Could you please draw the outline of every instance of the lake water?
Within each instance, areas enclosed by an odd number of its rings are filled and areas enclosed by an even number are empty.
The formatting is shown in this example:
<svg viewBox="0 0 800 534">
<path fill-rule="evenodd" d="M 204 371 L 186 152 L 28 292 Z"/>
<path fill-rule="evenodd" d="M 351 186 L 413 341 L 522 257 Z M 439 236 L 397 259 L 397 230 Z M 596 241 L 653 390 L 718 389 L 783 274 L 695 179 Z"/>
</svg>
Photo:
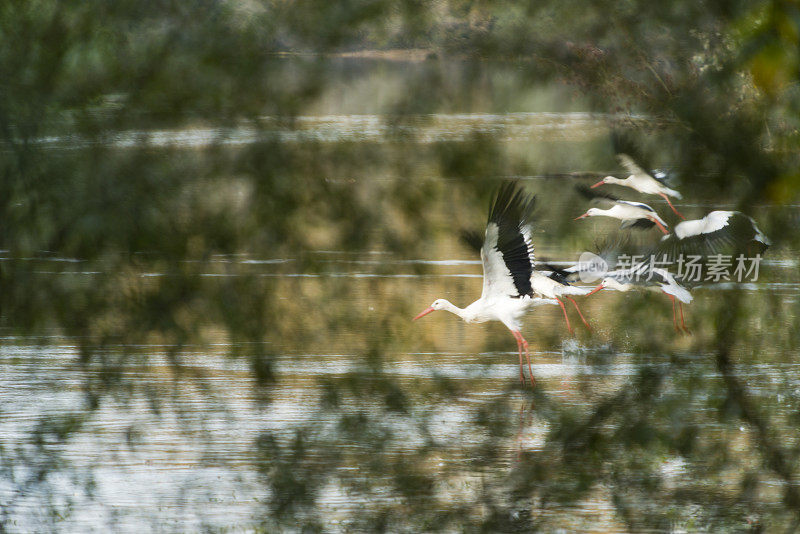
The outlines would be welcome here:
<svg viewBox="0 0 800 534">
<path fill-rule="evenodd" d="M 782 481 L 762 468 L 753 428 L 722 408 L 728 398 L 715 362 L 716 311 L 738 284 L 710 284 L 694 289 L 695 302 L 685 308 L 693 336 L 674 334 L 669 300 L 664 295 L 601 293 L 579 302 L 594 331 L 587 332 L 572 309 L 568 310 L 577 334 L 569 336 L 558 306 L 537 307 L 526 317 L 523 333 L 530 342 L 537 391 L 519 385 L 517 356 L 512 336 L 499 324 L 466 325 L 452 315 L 437 312 L 413 324 L 410 318 L 441 296 L 463 307 L 481 294 L 481 261 L 458 243 L 458 227 L 447 225 L 447 213 L 461 211 L 458 221 L 481 228 L 486 212 L 442 196 L 428 199 L 425 208 L 443 212 L 417 256 L 385 248 L 370 250 L 310 250 L 273 258 L 243 253 L 212 256 L 190 267 L 204 291 L 222 290 L 239 278 L 265 288 L 284 313 L 266 317 L 275 330 L 262 341 L 236 341 L 211 319 L 195 340 L 178 344 L 145 338 L 122 346 L 106 344 L 87 363 L 80 341 L 53 327 L 23 335 L 6 330 L 0 353 L 0 442 L 8 470 L 0 485 L 4 525 L 10 531 L 238 531 L 288 529 L 289 518 L 300 518 L 331 532 L 359 531 L 371 513 L 397 526 L 408 512 L 411 531 L 428 521 L 439 521 L 450 532 L 496 518 L 497 524 L 524 531 L 526 525 L 548 531 L 625 532 L 638 523 L 620 511 L 656 518 L 654 530 L 693 531 L 717 527 L 736 530 L 771 518 L 779 523 Z M 598 157 L 574 168 L 570 162 L 592 152 L 581 147 L 607 135 L 610 116 L 584 113 L 512 113 L 421 116 L 397 126 L 377 115 L 301 117 L 294 128 L 267 128 L 267 135 L 295 143 L 378 143 L 391 136 L 411 136 L 417 144 L 457 142 L 485 134 L 515 149 L 531 142 L 534 156 L 555 146 L 560 151 L 552 172 L 512 174 L 544 201 L 537 227 L 537 253 L 557 262 L 573 262 L 595 234 L 617 227 L 606 221 L 571 221 L 585 208 L 561 193 L 577 179 L 569 173 L 601 174 L 621 169 L 595 167 Z M 760 407 L 772 417 L 780 443 L 790 446 L 797 441 L 791 426 L 800 385 L 800 365 L 778 333 L 792 328 L 798 295 L 796 252 L 786 246 L 769 250 L 759 279 L 740 291 L 747 310 L 739 324 L 750 336 L 732 349 L 736 372 Z M 140 145 L 185 150 L 224 145 L 248 146 L 266 134 L 246 126 L 228 129 L 134 131 L 111 134 L 101 141 L 123 151 Z M 32 257 L 2 256 L 0 263 L 49 284 L 93 284 L 115 275 L 101 261 L 58 257 L 44 251 Z M 609 416 L 596 424 L 597 454 L 567 453 L 570 425 L 591 417 L 605 401 L 619 408 L 622 420 Z M 128 275 L 139 284 L 169 284 L 175 272 L 134 264 Z M 733 206 L 727 198 L 700 201 L 688 195 L 675 206 L 691 216 Z M 93 411 L 85 411 L 88 389 L 108 378 L 108 362 L 113 362 L 116 384 Z M 720 493 L 719 505 L 746 510 L 718 520 L 704 499 L 677 496 L 679 492 Z M 65 136 L 40 139 L 48 150 L 85 150 L 90 141 Z M 275 380 L 259 384 L 247 355 L 268 354 Z M 653 445 L 690 429 L 698 436 L 693 451 L 679 455 L 680 446 Z M 82 422 L 64 440 L 49 426 L 71 413 Z M 758 472 L 757 494 L 734 499 L 748 475 Z M 281 490 L 304 504 L 280 508 Z M 724 442 L 725 459 L 707 452 Z M 756 216 L 765 219 L 773 206 L 759 205 Z M 648 376 L 658 377 L 651 396 L 647 396 Z M 638 416 L 642 427 L 626 426 Z M 540 479 L 538 490 L 525 484 Z"/>
</svg>

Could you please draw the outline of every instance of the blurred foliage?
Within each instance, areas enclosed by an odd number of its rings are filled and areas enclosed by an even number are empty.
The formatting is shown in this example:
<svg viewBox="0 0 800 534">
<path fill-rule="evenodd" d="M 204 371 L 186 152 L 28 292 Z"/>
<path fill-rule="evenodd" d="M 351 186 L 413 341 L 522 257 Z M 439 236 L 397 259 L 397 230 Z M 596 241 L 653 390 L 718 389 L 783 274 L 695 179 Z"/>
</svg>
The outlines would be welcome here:
<svg viewBox="0 0 800 534">
<path fill-rule="evenodd" d="M 793 1 L 592 2 L 209 0 L 106 1 L 7 0 L 0 5 L 0 314 L 4 349 L 27 342 L 43 344 L 38 361 L 45 363 L 48 344 L 73 343 L 82 397 L 78 407 L 48 407 L 22 441 L 0 435 L 0 531 L 24 524 L 32 494 L 48 528 L 59 530 L 72 505 L 53 477 L 64 472 L 92 496 L 94 481 L 63 454 L 90 426 L 93 415 L 109 403 L 147 397 L 150 412 L 179 411 L 183 388 L 217 403 L 187 347 L 225 345 L 232 360 L 245 362 L 265 411 L 283 382 L 276 358 L 293 358 L 306 367 L 319 397 L 304 406 L 313 422 L 279 432 L 264 429 L 252 447 L 265 498 L 262 530 L 330 530 L 321 494 L 334 485 L 357 503 L 341 528 L 354 531 L 471 531 L 592 530 L 599 514 L 605 527 L 623 530 L 791 530 L 799 521 L 796 375 L 792 366 L 800 339 L 796 297 L 773 291 L 718 290 L 691 306 L 693 338 L 680 340 L 666 334 L 668 303 L 653 295 L 604 295 L 597 335 L 581 334 L 588 366 L 632 361 L 637 372 L 598 383 L 578 377 L 568 403 L 543 381 L 533 395 L 509 382 L 507 389 L 461 402 L 482 380 L 406 380 L 386 371 L 399 353 L 449 348 L 464 335 L 451 321 L 438 339 L 407 323 L 411 312 L 432 297 L 412 284 L 370 278 L 364 287 L 345 277 L 283 278 L 279 274 L 330 275 L 330 266 L 317 251 L 386 252 L 404 260 L 463 254 L 454 243 L 459 227 L 479 225 L 499 177 L 532 176 L 546 224 L 537 230 L 537 248 L 557 254 L 591 247 L 593 226 L 569 224 L 578 199 L 566 191 L 583 173 L 616 172 L 609 132 L 621 129 L 637 140 L 655 164 L 672 167 L 697 217 L 717 202 L 755 214 L 775 245 L 769 254 L 796 261 L 800 104 L 800 7 Z M 514 124 L 448 131 L 437 114 L 588 110 L 604 113 L 603 124 L 530 142 L 504 139 Z M 358 354 L 362 365 L 333 378 L 318 377 L 300 355 L 316 350 Z M 306 135 L 309 116 L 353 115 L 352 138 Z M 446 440 L 436 433 L 436 406 L 454 406 L 467 426 L 462 440 Z M 536 336 L 542 350 L 561 351 L 563 332 L 542 322 Z M 491 328 L 470 350 L 507 350 L 508 333 Z M 762 383 L 745 371 L 766 363 L 788 364 L 777 376 Z M 537 449 L 517 445 L 534 420 L 546 437 Z M 449 281 L 440 288 L 461 295 L 477 289 L 466 281 Z M 165 346 L 167 369 L 138 345 Z M 279 261 L 272 275 L 239 258 Z M 607 514 L 585 512 L 596 502 L 612 503 Z M 452 137 L 425 138 L 432 125 Z M 201 143 L 181 142 L 184 135 L 206 135 Z M 172 387 L 143 377 L 167 375 Z M 126 434 L 133 449 L 139 432 L 130 427 Z M 430 268 L 414 264 L 413 274 L 427 274 Z M 45 366 L 50 381 L 64 376 Z M 379 128 L 361 116 L 379 115 Z M 130 375 L 131 365 L 151 373 Z"/>
</svg>

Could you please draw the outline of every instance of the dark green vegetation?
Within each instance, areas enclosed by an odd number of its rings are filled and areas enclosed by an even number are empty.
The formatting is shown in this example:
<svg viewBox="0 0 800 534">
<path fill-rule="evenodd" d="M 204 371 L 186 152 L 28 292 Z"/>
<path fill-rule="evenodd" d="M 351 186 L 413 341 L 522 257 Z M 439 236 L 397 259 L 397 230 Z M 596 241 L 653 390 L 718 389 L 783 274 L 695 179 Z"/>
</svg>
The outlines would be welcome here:
<svg viewBox="0 0 800 534">
<path fill-rule="evenodd" d="M 367 251 L 381 251 L 398 260 L 467 257 L 457 243 L 458 229 L 483 222 L 488 198 L 502 177 L 523 176 L 540 195 L 543 223 L 537 246 L 567 260 L 592 244 L 595 227 L 571 222 L 584 206 L 570 192 L 577 172 L 617 172 L 610 141 L 611 129 L 627 131 L 656 164 L 672 166 L 693 217 L 720 205 L 752 213 L 772 240 L 771 259 L 798 259 L 800 8 L 794 2 L 501 2 L 105 1 L 6 0 L 0 4 L 0 312 L 4 370 L 31 359 L 42 367 L 36 377 L 80 395 L 64 405 L 5 391 L 8 398 L 40 408 L 26 425 L 0 432 L 0 529 L 58 528 L 77 510 L 60 474 L 92 497 L 98 478 L 64 452 L 93 436 L 97 414 L 110 405 L 157 417 L 182 413 L 182 394 L 224 407 L 230 399 L 210 386 L 197 354 L 219 352 L 245 368 L 257 409 L 269 415 L 281 390 L 314 391 L 293 402 L 312 422 L 259 431 L 250 442 L 249 470 L 261 473 L 257 523 L 267 531 L 299 524 L 307 530 L 512 531 L 593 526 L 626 530 L 793 530 L 800 521 L 797 352 L 800 341 L 796 264 L 762 273 L 768 284 L 701 293 L 691 309 L 693 337 L 672 337 L 664 298 L 653 295 L 598 295 L 598 334 L 581 338 L 588 367 L 625 362 L 634 371 L 610 380 L 574 379 L 566 393 L 546 378 L 533 394 L 515 388 L 515 368 L 501 380 L 403 377 L 391 369 L 410 352 L 513 350 L 512 338 L 499 328 L 478 329 L 468 344 L 453 321 L 412 325 L 408 320 L 437 296 L 456 293 L 462 306 L 480 293 L 470 279 L 418 279 L 290 278 L 282 274 L 329 275 L 332 267 L 320 250 L 338 251 L 346 272 L 358 274 Z M 446 119 L 445 113 L 509 114 L 528 111 L 592 111 L 614 114 L 565 126 L 557 116 L 539 130 L 513 114 L 488 127 L 479 119 Z M 565 331 L 553 316 L 528 334 L 542 351 L 560 350 Z M 464 433 L 458 441 L 436 435 L 436 406 L 454 406 Z M 335 516 L 320 504 L 329 486 L 337 486 L 357 505 Z M 339 373 L 316 373 L 322 355 L 348 354 L 356 364 Z M 145 430 L 123 417 L 119 441 L 134 451 Z M 535 418 L 543 442 L 534 448 L 514 445 Z M 47 366 L 55 345 L 75 348 L 66 368 Z M 308 116 L 380 114 L 338 120 L 332 134 Z M 291 260 L 267 271 L 237 258 Z M 180 142 L 181 133 L 212 132 L 202 143 Z M 387 261 L 368 274 L 393 275 L 399 267 Z M 435 274 L 431 266 L 412 264 L 404 274 Z M 283 374 L 278 361 L 302 367 L 304 373 Z M 178 428 L 201 436 L 191 420 Z"/>
</svg>

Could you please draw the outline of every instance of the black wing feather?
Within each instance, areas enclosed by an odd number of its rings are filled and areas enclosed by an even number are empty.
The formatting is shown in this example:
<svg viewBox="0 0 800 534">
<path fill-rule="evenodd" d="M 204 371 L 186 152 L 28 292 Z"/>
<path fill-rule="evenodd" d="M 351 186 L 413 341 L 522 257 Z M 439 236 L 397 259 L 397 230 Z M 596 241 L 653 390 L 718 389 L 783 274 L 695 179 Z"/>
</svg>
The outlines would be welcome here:
<svg viewBox="0 0 800 534">
<path fill-rule="evenodd" d="M 602 200 L 614 202 L 617 202 L 620 198 L 604 191 L 592 189 L 585 185 L 581 184 L 576 186 L 576 189 L 581 196 L 590 201 L 595 201 Z"/>
<path fill-rule="evenodd" d="M 557 282 L 562 285 L 571 285 L 569 282 L 569 278 L 575 274 L 571 273 L 557 266 L 553 265 L 549 263 L 544 264 L 545 269 L 550 271 L 549 278 Z"/>
<path fill-rule="evenodd" d="M 502 254 L 503 260 L 511 274 L 519 296 L 532 295 L 532 288 L 530 280 L 533 269 L 531 258 L 533 251 L 526 242 L 522 233 L 523 228 L 531 223 L 535 204 L 535 196 L 525 194 L 518 186 L 517 182 L 509 181 L 501 185 L 490 209 L 488 223 L 495 223 L 498 228 L 498 236 L 496 248 Z"/>
<path fill-rule="evenodd" d="M 474 251 L 479 255 L 483 245 L 484 239 L 484 235 L 479 232 L 472 230 L 462 230 L 460 233 L 460 237 L 463 244 Z"/>
<path fill-rule="evenodd" d="M 625 221 L 621 224 L 620 228 L 624 229 L 631 228 L 641 229 L 645 230 L 653 227 L 657 224 L 651 220 L 642 218 L 644 219 L 629 220 Z"/>
</svg>

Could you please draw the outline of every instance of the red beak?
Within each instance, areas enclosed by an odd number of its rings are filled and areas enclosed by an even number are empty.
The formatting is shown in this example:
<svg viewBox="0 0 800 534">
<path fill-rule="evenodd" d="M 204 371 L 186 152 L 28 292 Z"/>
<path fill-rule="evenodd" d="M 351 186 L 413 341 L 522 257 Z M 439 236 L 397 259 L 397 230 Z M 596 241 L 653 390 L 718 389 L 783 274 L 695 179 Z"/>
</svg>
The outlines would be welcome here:
<svg viewBox="0 0 800 534">
<path fill-rule="evenodd" d="M 428 308 L 424 310 L 419 314 L 415 317 L 414 317 L 412 321 L 415 321 L 428 314 L 434 311 L 435 311 L 433 307 L 428 307 Z"/>
<path fill-rule="evenodd" d="M 588 216 L 588 212 L 580 216 L 575 218 L 574 220 L 578 220 L 584 218 Z"/>
<path fill-rule="evenodd" d="M 592 290 L 592 291 L 585 295 L 587 297 L 599 291 L 604 287 L 602 283 Z"/>
<path fill-rule="evenodd" d="M 604 184 L 605 182 L 602 180 L 598 182 L 591 186 L 589 187 L 591 188 L 595 188 L 600 186 Z"/>
</svg>

